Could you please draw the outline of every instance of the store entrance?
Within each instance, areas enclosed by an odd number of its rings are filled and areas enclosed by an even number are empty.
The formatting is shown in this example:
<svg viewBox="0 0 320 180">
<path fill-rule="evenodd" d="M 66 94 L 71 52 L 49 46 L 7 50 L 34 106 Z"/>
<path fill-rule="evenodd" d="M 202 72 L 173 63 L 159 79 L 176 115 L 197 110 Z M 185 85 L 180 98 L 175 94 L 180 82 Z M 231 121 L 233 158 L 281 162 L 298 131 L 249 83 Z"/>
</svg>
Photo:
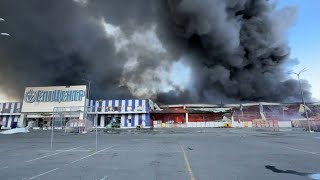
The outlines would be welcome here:
<svg viewBox="0 0 320 180">
<path fill-rule="evenodd" d="M 120 128 L 121 122 L 121 117 L 116 115 L 112 116 L 109 116 L 105 118 L 105 124 L 106 124 L 108 128 Z"/>
</svg>

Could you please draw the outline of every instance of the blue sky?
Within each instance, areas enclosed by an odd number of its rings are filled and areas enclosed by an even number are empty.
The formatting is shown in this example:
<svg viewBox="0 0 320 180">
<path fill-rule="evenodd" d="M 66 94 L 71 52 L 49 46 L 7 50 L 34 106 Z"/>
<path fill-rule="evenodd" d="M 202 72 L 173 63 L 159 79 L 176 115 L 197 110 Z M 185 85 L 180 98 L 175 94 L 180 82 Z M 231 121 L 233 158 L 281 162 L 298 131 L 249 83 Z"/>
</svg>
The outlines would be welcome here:
<svg viewBox="0 0 320 180">
<path fill-rule="evenodd" d="M 301 63 L 293 68 L 297 71 L 306 67 L 309 70 L 303 74 L 301 78 L 308 80 L 312 87 L 312 92 L 314 97 L 320 100 L 320 80 L 318 80 L 320 76 L 320 8 L 320 0 L 278 0 L 279 4 L 279 7 L 288 6 L 296 6 L 298 14 L 296 22 L 289 32 L 289 41 L 291 49 L 291 58 L 297 58 Z"/>
</svg>

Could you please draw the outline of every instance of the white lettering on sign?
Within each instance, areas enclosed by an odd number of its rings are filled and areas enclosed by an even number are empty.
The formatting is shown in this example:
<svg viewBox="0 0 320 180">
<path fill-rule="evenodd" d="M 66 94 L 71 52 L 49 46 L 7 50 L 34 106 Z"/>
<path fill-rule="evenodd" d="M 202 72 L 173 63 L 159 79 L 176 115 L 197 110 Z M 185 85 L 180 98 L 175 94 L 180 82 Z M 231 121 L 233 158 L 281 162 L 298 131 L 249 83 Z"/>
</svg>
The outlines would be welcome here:
<svg viewBox="0 0 320 180">
<path fill-rule="evenodd" d="M 78 101 L 82 101 L 82 100 L 85 96 L 85 91 L 83 90 L 66 90 L 68 91 L 61 90 L 45 91 L 41 90 L 35 91 L 32 89 L 31 89 L 25 93 L 25 96 L 24 101 L 28 103 L 39 102 L 59 102 Z"/>
</svg>

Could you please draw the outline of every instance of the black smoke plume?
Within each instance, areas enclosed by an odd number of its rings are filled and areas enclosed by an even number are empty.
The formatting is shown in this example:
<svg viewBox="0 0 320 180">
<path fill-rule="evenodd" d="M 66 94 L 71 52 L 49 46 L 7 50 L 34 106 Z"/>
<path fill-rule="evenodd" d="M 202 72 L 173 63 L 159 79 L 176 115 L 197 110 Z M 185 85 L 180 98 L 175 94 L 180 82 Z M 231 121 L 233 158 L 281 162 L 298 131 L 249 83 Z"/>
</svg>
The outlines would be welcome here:
<svg viewBox="0 0 320 180">
<path fill-rule="evenodd" d="M 300 99 L 298 82 L 288 77 L 286 66 L 289 62 L 290 49 L 288 45 L 287 35 L 289 27 L 294 23 L 296 12 L 295 8 L 290 7 L 278 9 L 275 1 L 261 0 L 170 0 L 166 1 L 150 0 L 30 0 L 26 1 L 14 0 L 1 0 L 0 5 L 0 17 L 4 18 L 6 22 L 0 22 L 0 31 L 10 33 L 12 37 L 0 37 L 0 93 L 15 98 L 21 98 L 25 86 L 42 86 L 84 84 L 83 78 L 93 80 L 92 98 L 151 98 L 161 103 L 190 103 L 203 102 L 212 103 L 248 101 L 296 101 Z M 191 69 L 188 85 L 183 86 L 171 79 L 172 65 L 179 61 Z M 311 99 L 310 86 L 307 81 L 302 81 L 307 100 Z"/>
</svg>

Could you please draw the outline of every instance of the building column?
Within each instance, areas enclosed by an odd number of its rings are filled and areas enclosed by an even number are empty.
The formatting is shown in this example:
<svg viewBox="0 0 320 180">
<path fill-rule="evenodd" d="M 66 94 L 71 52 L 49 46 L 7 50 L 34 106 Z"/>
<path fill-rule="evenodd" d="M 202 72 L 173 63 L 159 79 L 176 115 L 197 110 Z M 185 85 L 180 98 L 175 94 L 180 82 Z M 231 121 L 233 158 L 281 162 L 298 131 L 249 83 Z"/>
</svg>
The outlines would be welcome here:
<svg viewBox="0 0 320 180">
<path fill-rule="evenodd" d="M 186 126 L 188 129 L 188 112 L 185 113 L 186 119 L 185 117 L 186 122 Z"/>
<path fill-rule="evenodd" d="M 10 128 L 11 130 L 11 125 L 13 120 L 13 116 L 9 116 L 7 120 L 7 128 Z"/>
<path fill-rule="evenodd" d="M 101 127 L 105 127 L 105 115 L 101 115 L 100 121 L 100 125 Z"/>
<path fill-rule="evenodd" d="M 24 114 L 21 114 L 18 120 L 17 127 L 24 128 L 22 127 L 26 127 L 26 119 L 23 117 L 25 117 Z"/>
<path fill-rule="evenodd" d="M 186 110 L 185 116 L 186 126 L 188 129 L 188 112 Z M 186 106 L 184 106 L 184 109 L 186 109 Z"/>
</svg>

